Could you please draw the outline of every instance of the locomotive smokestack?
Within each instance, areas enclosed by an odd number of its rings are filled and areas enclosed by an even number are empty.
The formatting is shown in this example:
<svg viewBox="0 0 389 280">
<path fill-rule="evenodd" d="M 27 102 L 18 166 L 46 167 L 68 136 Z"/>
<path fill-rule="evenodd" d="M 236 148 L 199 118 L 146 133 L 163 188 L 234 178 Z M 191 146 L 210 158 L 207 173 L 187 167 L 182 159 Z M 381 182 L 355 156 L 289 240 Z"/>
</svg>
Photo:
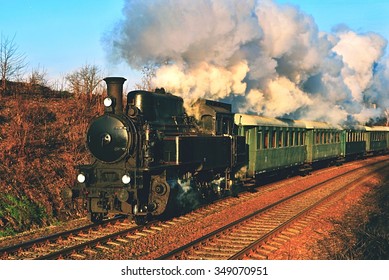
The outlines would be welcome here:
<svg viewBox="0 0 389 280">
<path fill-rule="evenodd" d="M 106 82 L 107 86 L 107 95 L 114 100 L 113 108 L 115 113 L 123 112 L 123 85 L 126 80 L 125 78 L 121 77 L 108 77 L 103 80 Z"/>
</svg>

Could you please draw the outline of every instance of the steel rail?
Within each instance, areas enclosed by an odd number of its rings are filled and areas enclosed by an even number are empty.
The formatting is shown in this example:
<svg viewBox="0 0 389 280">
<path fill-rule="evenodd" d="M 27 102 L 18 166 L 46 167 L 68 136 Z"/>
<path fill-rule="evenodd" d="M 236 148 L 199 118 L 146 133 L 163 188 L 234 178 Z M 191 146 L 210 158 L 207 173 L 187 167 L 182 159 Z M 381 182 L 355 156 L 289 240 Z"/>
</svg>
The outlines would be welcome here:
<svg viewBox="0 0 389 280">
<path fill-rule="evenodd" d="M 300 191 L 258 210 L 237 220 L 199 238 L 190 242 L 159 257 L 155 260 L 164 260 L 169 259 L 179 254 L 184 252 L 190 248 L 207 240 L 208 239 L 236 226 L 237 225 L 254 217 L 258 215 L 263 214 L 268 211 L 302 194 L 309 192 L 309 191 L 336 180 L 340 178 L 365 168 L 381 164 L 387 160 L 381 160 L 383 161 L 376 162 L 350 170 L 344 173 L 331 178 L 327 179 L 308 188 Z M 376 170 L 368 173 L 368 174 L 373 173 L 378 171 Z M 386 166 L 378 169 L 386 168 Z"/>
<path fill-rule="evenodd" d="M 45 236 L 20 243 L 1 248 L 0 249 L 0 255 L 2 255 L 8 253 L 12 253 L 17 251 L 21 249 L 27 249 L 37 244 L 40 244 L 51 240 L 55 240 L 60 238 L 63 237 L 67 237 L 76 233 L 86 231 L 99 226 L 109 224 L 118 220 L 123 219 L 123 217 L 114 217 L 116 218 L 109 219 L 97 224 L 89 224 L 84 226 L 69 230 Z"/>
</svg>

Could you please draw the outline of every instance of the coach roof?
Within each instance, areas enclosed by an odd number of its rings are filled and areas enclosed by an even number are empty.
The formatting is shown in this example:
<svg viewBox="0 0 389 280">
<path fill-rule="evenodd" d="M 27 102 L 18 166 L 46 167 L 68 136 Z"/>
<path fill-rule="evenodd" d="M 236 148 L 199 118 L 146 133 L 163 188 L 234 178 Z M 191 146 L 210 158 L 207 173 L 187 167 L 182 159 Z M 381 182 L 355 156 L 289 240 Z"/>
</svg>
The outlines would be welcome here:
<svg viewBox="0 0 389 280">
<path fill-rule="evenodd" d="M 293 120 L 287 119 L 276 118 L 272 118 L 254 115 L 244 114 L 235 114 L 234 119 L 234 121 L 236 125 L 247 126 L 262 126 L 283 127 L 292 127 L 305 128 L 304 124 L 299 123 Z"/>
</svg>

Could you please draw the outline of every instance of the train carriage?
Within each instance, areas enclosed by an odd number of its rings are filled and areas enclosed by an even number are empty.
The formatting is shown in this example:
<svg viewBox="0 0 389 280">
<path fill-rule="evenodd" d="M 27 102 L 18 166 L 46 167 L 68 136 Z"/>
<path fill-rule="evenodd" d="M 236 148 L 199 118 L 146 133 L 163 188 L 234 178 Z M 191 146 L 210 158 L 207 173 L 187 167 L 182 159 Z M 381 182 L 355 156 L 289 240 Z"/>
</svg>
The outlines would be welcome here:
<svg viewBox="0 0 389 280">
<path fill-rule="evenodd" d="M 344 129 L 341 135 L 342 149 L 346 159 L 354 159 L 364 157 L 366 152 L 366 127 L 362 126 L 354 126 L 356 127 Z"/>
<path fill-rule="evenodd" d="M 389 134 L 389 127 L 379 126 L 370 127 L 366 126 L 366 137 L 365 135 L 366 143 L 366 153 L 369 154 L 374 154 L 383 153 L 387 151 L 388 151 L 389 139 L 388 140 Z"/>
<path fill-rule="evenodd" d="M 336 160 L 340 157 L 343 156 L 341 138 L 341 134 L 342 130 L 337 127 L 331 125 L 327 123 L 322 122 L 306 121 L 295 121 L 301 126 L 305 126 L 306 130 L 305 138 L 306 150 L 306 163 L 313 165 L 320 162 L 321 163 L 331 162 Z"/>
<path fill-rule="evenodd" d="M 274 171 L 282 169 L 297 167 L 304 164 L 306 151 L 304 139 L 305 135 L 305 129 L 304 125 L 300 125 L 291 120 L 266 118 L 267 117 L 243 114 L 235 114 L 235 123 L 238 128 L 238 134 L 246 137 L 246 143 L 249 148 L 249 156 L 247 170 L 247 176 L 254 176 L 262 173 Z"/>
</svg>

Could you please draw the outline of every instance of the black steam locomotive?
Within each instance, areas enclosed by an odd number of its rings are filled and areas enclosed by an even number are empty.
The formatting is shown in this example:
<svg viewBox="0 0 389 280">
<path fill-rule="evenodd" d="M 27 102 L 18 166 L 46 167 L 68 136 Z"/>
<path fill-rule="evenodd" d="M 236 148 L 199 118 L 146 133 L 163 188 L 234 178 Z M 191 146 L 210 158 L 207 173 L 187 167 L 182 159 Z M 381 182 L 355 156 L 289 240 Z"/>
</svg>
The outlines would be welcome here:
<svg viewBox="0 0 389 280">
<path fill-rule="evenodd" d="M 166 92 L 162 88 L 152 92 L 138 90 L 129 92 L 127 96 L 127 103 L 124 108 L 122 98 L 124 78 L 116 77 L 105 78 L 108 96 L 104 101 L 105 113 L 92 121 L 87 131 L 86 140 L 87 147 L 95 159 L 93 164 L 78 166 L 77 182 L 70 192 L 67 192 L 67 198 L 83 198 L 92 222 L 98 222 L 110 214 L 127 214 L 138 223 L 144 223 L 150 218 L 160 216 L 167 212 L 168 205 L 174 205 L 178 194 L 183 186 L 195 189 L 205 197 L 211 195 L 230 191 L 233 184 L 234 174 L 246 163 L 246 150 L 245 137 L 234 135 L 234 115 L 229 104 L 211 101 L 202 100 L 197 103 L 199 122 L 187 115 L 183 106 L 183 99 Z"/>
</svg>

